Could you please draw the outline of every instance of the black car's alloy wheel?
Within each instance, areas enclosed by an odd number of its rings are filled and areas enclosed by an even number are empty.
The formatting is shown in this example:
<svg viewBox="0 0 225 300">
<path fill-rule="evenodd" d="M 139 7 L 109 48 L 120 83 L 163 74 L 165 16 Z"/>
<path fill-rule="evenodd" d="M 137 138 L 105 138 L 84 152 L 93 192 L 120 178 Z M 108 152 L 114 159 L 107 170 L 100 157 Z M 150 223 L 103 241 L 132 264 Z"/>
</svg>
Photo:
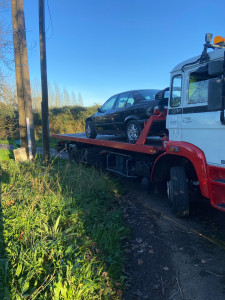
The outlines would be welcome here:
<svg viewBox="0 0 225 300">
<path fill-rule="evenodd" d="M 85 130 L 86 136 L 89 138 L 95 139 L 97 135 L 97 134 L 92 121 L 87 121 L 86 123 Z"/>
<path fill-rule="evenodd" d="M 129 142 L 132 143 L 136 142 L 141 132 L 141 127 L 137 121 L 133 120 L 131 121 L 127 124 L 126 131 L 127 137 Z"/>
</svg>

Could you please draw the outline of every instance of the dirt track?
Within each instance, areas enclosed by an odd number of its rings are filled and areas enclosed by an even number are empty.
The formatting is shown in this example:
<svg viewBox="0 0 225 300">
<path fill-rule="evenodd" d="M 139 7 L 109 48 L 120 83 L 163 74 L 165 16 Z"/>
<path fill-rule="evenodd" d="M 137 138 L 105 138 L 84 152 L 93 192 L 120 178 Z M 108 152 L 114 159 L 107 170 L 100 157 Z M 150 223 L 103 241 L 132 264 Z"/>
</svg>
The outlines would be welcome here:
<svg viewBox="0 0 225 300">
<path fill-rule="evenodd" d="M 125 270 L 128 281 L 127 289 L 124 298 L 128 300 L 135 299 L 146 299 L 153 300 L 164 299 L 177 300 L 181 299 L 190 300 L 225 300 L 225 214 L 212 208 L 208 204 L 201 200 L 192 206 L 192 215 L 187 219 L 178 219 L 171 214 L 169 205 L 165 196 L 159 194 L 153 195 L 148 190 L 143 190 L 140 183 L 121 179 L 121 181 L 126 191 L 126 194 L 121 201 L 121 204 L 126 222 L 131 226 L 132 233 L 131 240 L 126 242 L 125 249 L 127 256 L 127 265 Z"/>
</svg>

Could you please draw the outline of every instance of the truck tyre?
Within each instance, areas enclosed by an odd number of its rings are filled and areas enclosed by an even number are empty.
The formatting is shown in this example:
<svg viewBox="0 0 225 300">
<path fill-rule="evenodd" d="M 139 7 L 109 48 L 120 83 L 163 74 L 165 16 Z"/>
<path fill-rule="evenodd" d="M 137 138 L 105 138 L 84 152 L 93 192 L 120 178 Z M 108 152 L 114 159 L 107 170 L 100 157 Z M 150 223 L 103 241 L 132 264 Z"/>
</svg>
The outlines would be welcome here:
<svg viewBox="0 0 225 300">
<path fill-rule="evenodd" d="M 97 135 L 97 133 L 95 129 L 94 125 L 92 121 L 88 121 L 86 122 L 85 131 L 87 138 L 95 139 Z"/>
<path fill-rule="evenodd" d="M 129 121 L 126 127 L 126 132 L 127 138 L 129 143 L 135 143 L 137 140 L 142 130 L 141 127 L 137 121 L 133 120 Z"/>
<path fill-rule="evenodd" d="M 82 163 L 83 159 L 83 155 L 82 151 L 77 149 L 75 146 L 70 152 L 69 158 L 72 163 Z"/>
<path fill-rule="evenodd" d="M 185 171 L 184 167 L 177 166 L 175 167 L 171 167 L 170 170 L 170 180 L 168 183 L 168 197 L 171 203 L 172 207 L 172 212 L 178 217 L 185 217 L 189 215 L 189 206 L 188 189 L 187 180 Z"/>
</svg>

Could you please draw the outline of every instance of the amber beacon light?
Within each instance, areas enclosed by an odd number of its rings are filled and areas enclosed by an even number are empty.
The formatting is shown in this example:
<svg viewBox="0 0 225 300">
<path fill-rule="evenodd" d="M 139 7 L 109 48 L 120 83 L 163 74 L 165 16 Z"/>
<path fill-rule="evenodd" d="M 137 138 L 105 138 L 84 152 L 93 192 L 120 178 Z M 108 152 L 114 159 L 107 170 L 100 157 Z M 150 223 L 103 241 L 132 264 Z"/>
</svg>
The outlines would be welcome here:
<svg viewBox="0 0 225 300">
<path fill-rule="evenodd" d="M 217 36 L 214 38 L 213 45 L 223 46 L 224 48 L 225 44 L 225 38 L 220 36 Z"/>
</svg>

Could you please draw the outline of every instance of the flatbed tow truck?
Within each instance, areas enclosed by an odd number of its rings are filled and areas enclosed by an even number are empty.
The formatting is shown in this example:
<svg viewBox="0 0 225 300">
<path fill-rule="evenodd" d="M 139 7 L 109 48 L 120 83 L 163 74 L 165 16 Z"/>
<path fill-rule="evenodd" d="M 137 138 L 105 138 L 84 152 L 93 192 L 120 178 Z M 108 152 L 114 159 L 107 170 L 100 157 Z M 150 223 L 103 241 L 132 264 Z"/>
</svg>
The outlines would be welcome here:
<svg viewBox="0 0 225 300">
<path fill-rule="evenodd" d="M 135 144 L 128 143 L 124 140 L 114 136 L 98 135 L 96 139 L 86 138 L 84 133 L 72 134 L 53 134 L 53 137 L 60 140 L 59 145 L 67 151 L 71 160 L 76 162 L 80 161 L 132 178 L 142 178 L 142 180 L 157 184 L 165 183 L 168 196 L 172 206 L 173 213 L 179 217 L 184 217 L 189 215 L 190 190 L 199 190 L 204 198 L 209 199 L 211 205 L 220 210 L 225 211 L 225 118 L 224 114 L 225 104 L 225 39 L 219 36 L 215 37 L 211 45 L 212 35 L 206 34 L 204 49 L 201 55 L 178 64 L 171 73 L 170 96 L 167 113 L 158 111 L 149 118 Z M 163 137 L 157 136 L 151 136 L 151 128 L 156 121 L 165 124 L 169 134 Z M 214 50 L 208 53 L 209 48 Z"/>
</svg>

